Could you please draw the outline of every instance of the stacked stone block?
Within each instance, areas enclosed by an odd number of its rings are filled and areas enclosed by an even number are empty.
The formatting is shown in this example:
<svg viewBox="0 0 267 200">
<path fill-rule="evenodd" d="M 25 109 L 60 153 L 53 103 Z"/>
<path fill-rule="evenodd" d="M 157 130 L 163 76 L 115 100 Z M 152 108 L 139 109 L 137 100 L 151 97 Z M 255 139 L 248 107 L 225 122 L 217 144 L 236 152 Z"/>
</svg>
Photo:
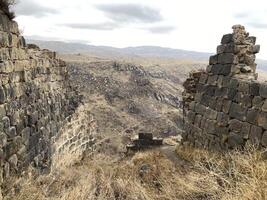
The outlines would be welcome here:
<svg viewBox="0 0 267 200">
<path fill-rule="evenodd" d="M 96 142 L 97 134 L 97 130 L 96 132 L 97 126 L 96 122 L 93 116 L 88 109 L 90 107 L 86 105 L 81 105 L 77 108 L 75 113 L 71 117 L 67 117 L 63 127 L 61 127 L 57 135 L 51 139 L 55 141 L 53 144 L 53 161 L 56 165 L 56 162 L 61 159 L 61 156 L 65 154 L 71 155 L 75 155 L 80 156 L 86 151 L 94 151 Z"/>
<path fill-rule="evenodd" d="M 65 63 L 61 60 L 57 58 L 56 53 L 45 50 L 40 50 L 32 45 L 27 46 L 25 40 L 19 33 L 17 23 L 10 20 L 0 10 L 0 183 L 11 175 L 16 174 L 20 174 L 24 168 L 32 164 L 41 169 L 50 166 L 52 150 L 52 138 L 57 135 L 60 128 L 64 123 L 64 119 L 72 114 L 78 105 L 81 99 L 77 92 L 70 84 L 68 80 L 68 74 Z"/>
<path fill-rule="evenodd" d="M 226 150 L 236 148 L 243 148 L 248 142 L 260 147 L 267 147 L 267 83 L 261 83 L 256 80 L 257 77 L 255 73 L 256 68 L 255 59 L 255 54 L 259 52 L 259 46 L 255 45 L 256 37 L 250 37 L 242 25 L 235 25 L 232 34 L 224 35 L 221 42 L 217 49 L 217 54 L 210 57 L 210 64 L 204 72 L 195 72 L 198 79 L 192 79 L 193 73 L 190 78 L 191 85 L 195 85 L 195 88 L 185 88 L 184 95 L 184 103 L 189 105 L 185 107 L 185 118 L 183 138 L 183 143 L 187 143 L 193 146 L 219 150 Z M 194 97 L 189 101 L 185 101 L 188 100 L 187 96 Z"/>
</svg>

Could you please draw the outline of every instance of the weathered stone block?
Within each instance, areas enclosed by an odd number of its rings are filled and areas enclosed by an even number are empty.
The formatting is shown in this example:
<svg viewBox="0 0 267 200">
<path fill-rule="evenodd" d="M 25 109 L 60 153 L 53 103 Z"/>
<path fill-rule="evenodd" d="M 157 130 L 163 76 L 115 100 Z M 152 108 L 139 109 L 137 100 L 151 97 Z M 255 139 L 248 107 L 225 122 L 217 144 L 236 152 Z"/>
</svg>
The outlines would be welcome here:
<svg viewBox="0 0 267 200">
<path fill-rule="evenodd" d="M 216 120 L 217 116 L 217 112 L 215 110 L 208 108 L 207 107 L 205 114 L 204 115 L 207 119 Z"/>
<path fill-rule="evenodd" d="M 232 101 L 224 99 L 223 101 L 222 110 L 224 113 L 228 114 L 231 106 Z"/>
<path fill-rule="evenodd" d="M 200 92 L 200 93 L 204 92 L 205 88 L 205 86 L 203 84 L 199 83 L 196 85 L 196 91 Z"/>
<path fill-rule="evenodd" d="M 238 58 L 235 54 L 231 53 L 222 53 L 224 54 L 220 54 L 218 57 L 218 63 L 221 64 L 237 64 L 238 62 Z"/>
<path fill-rule="evenodd" d="M 226 98 L 228 93 L 228 88 L 217 88 L 215 91 L 215 97 Z"/>
<path fill-rule="evenodd" d="M 230 86 L 230 82 L 231 78 L 228 76 L 224 76 L 223 78 L 222 87 L 229 87 Z"/>
<path fill-rule="evenodd" d="M 219 45 L 217 48 L 217 52 L 218 54 L 227 53 L 236 53 L 236 50 L 235 45 L 231 44 L 226 44 L 222 45 Z"/>
<path fill-rule="evenodd" d="M 257 121 L 258 123 L 257 124 L 265 129 L 267 129 L 267 112 L 260 112 L 258 116 Z"/>
<path fill-rule="evenodd" d="M 232 103 L 230 108 L 230 112 L 229 113 L 230 117 L 232 117 L 236 119 L 239 119 L 240 121 L 244 121 L 246 120 L 247 110 L 247 109 L 242 107 L 241 105 L 234 103 Z"/>
<path fill-rule="evenodd" d="M 232 42 L 233 40 L 233 34 L 227 34 L 223 36 L 221 42 L 221 44 L 228 44 Z"/>
<path fill-rule="evenodd" d="M 204 84 L 206 84 L 208 77 L 209 76 L 205 73 L 202 73 L 199 80 L 199 83 Z"/>
<path fill-rule="evenodd" d="M 259 96 L 259 92 L 260 84 L 255 82 L 251 83 L 249 85 L 249 91 L 250 95 L 255 96 Z"/>
<path fill-rule="evenodd" d="M 202 117 L 201 124 L 200 123 L 200 128 L 204 130 L 207 119 L 204 117 Z"/>
<path fill-rule="evenodd" d="M 216 128 L 215 134 L 216 132 L 216 135 L 220 136 L 224 135 L 228 135 L 229 131 L 229 128 L 227 127 L 220 126 L 216 126 L 215 130 Z"/>
<path fill-rule="evenodd" d="M 222 110 L 223 103 L 223 99 L 219 98 L 220 99 L 217 99 L 215 108 L 214 108 L 217 112 L 221 112 Z"/>
<path fill-rule="evenodd" d="M 199 114 L 202 114 L 206 112 L 206 107 L 202 105 L 199 103 L 197 103 L 195 107 L 195 112 Z"/>
<path fill-rule="evenodd" d="M 2 120 L 4 130 L 8 130 L 10 127 L 10 119 L 8 117 L 4 117 Z"/>
<path fill-rule="evenodd" d="M 197 102 L 193 101 L 189 103 L 189 110 L 190 110 L 194 111 L 195 109 L 195 105 L 196 103 Z"/>
<path fill-rule="evenodd" d="M 211 73 L 213 73 L 215 75 L 222 75 L 226 76 L 230 74 L 231 72 L 231 68 L 232 68 L 231 64 L 224 64 L 226 65 L 220 64 L 214 64 L 216 65 L 212 65 L 211 69 Z"/>
<path fill-rule="evenodd" d="M 189 136 L 187 135 L 190 134 L 192 129 L 192 125 L 188 122 L 186 121 L 184 124 L 184 131 L 183 138 L 186 139 L 185 137 Z"/>
<path fill-rule="evenodd" d="M 251 131 L 249 136 L 250 142 L 254 143 L 252 144 L 258 144 L 256 145 L 260 144 L 262 136 L 263 130 L 261 127 L 253 125 L 251 128 Z"/>
<path fill-rule="evenodd" d="M 0 86 L 0 104 L 1 104 L 5 103 L 6 99 L 6 94 L 4 88 Z"/>
<path fill-rule="evenodd" d="M 235 98 L 236 102 L 240 103 L 240 105 L 244 106 L 242 107 L 246 107 L 248 108 L 252 107 L 252 104 L 253 96 L 247 95 L 245 95 L 241 93 L 237 93 L 236 97 Z"/>
<path fill-rule="evenodd" d="M 244 122 L 242 123 L 241 134 L 242 134 L 244 139 L 248 139 L 249 137 L 250 132 L 251 128 L 252 125 L 250 123 Z"/>
<path fill-rule="evenodd" d="M 217 84 L 218 88 L 222 88 L 223 87 L 223 83 L 224 77 L 223 75 L 219 75 L 218 77 Z"/>
<path fill-rule="evenodd" d="M 230 149 L 239 148 L 245 145 L 243 144 L 245 143 L 243 137 L 239 134 L 234 133 L 230 133 L 228 139 L 228 145 Z"/>
<path fill-rule="evenodd" d="M 255 45 L 256 41 L 256 37 L 254 36 L 249 36 L 247 39 L 248 42 L 254 45 Z"/>
<path fill-rule="evenodd" d="M 259 110 L 253 109 L 248 109 L 247 114 L 247 121 L 252 124 L 257 125 L 259 114 L 260 113 Z"/>
<path fill-rule="evenodd" d="M 233 119 L 229 121 L 229 128 L 231 132 L 233 132 L 237 133 L 241 132 L 241 131 L 243 124 L 242 122 L 236 119 Z"/>
<path fill-rule="evenodd" d="M 267 147 L 267 131 L 265 131 L 262 136 L 261 144 L 265 147 Z"/>
<path fill-rule="evenodd" d="M 241 92 L 247 94 L 248 94 L 250 90 L 250 86 L 249 88 L 250 85 L 246 82 L 242 81 L 240 82 L 239 83 L 239 87 L 238 88 L 239 92 Z"/>
<path fill-rule="evenodd" d="M 267 99 L 266 99 L 263 104 L 262 107 L 262 111 L 267 112 Z"/>
<path fill-rule="evenodd" d="M 211 65 L 219 63 L 218 62 L 218 55 L 213 55 L 215 56 L 210 56 L 209 63 Z"/>
<path fill-rule="evenodd" d="M 214 110 L 215 110 L 216 106 L 216 98 L 212 97 L 209 97 L 208 106 L 209 107 Z"/>
<path fill-rule="evenodd" d="M 4 105 L 0 105 L 0 119 L 1 119 L 6 116 L 5 106 Z"/>
<path fill-rule="evenodd" d="M 209 134 L 215 134 L 216 121 L 215 120 L 211 120 L 207 119 L 205 125 L 204 130 Z"/>
<path fill-rule="evenodd" d="M 5 133 L 1 132 L 0 133 L 0 148 L 4 148 L 2 147 L 6 146 L 7 142 L 7 135 Z"/>
<path fill-rule="evenodd" d="M 11 156 L 8 160 L 8 161 L 10 165 L 11 169 L 17 169 L 18 159 L 17 155 L 15 154 Z"/>
<path fill-rule="evenodd" d="M 214 87 L 217 83 L 218 76 L 216 75 L 211 75 L 208 77 L 207 84 L 209 85 L 213 85 Z"/>
<path fill-rule="evenodd" d="M 236 89 L 238 89 L 239 85 L 239 81 L 237 79 L 231 78 L 229 84 L 229 88 Z"/>
<path fill-rule="evenodd" d="M 217 54 L 221 54 L 225 52 L 225 45 L 221 45 L 217 46 Z"/>
<path fill-rule="evenodd" d="M 196 115 L 195 118 L 194 125 L 198 127 L 200 127 L 202 118 L 202 115 L 198 115 L 200 114 Z"/>
<path fill-rule="evenodd" d="M 267 84 L 265 83 L 263 84 L 261 84 L 259 90 L 260 96 L 264 98 L 267 98 Z"/>
<path fill-rule="evenodd" d="M 187 115 L 188 122 L 190 123 L 194 123 L 195 118 L 196 114 L 195 112 L 191 111 L 189 111 Z"/>
<path fill-rule="evenodd" d="M 228 91 L 227 97 L 228 99 L 233 101 L 234 100 L 236 96 L 238 91 L 236 89 L 230 88 Z"/>
<path fill-rule="evenodd" d="M 264 102 L 264 99 L 263 98 L 259 96 L 255 96 L 252 101 L 252 105 L 254 109 L 261 109 Z"/>
<path fill-rule="evenodd" d="M 216 86 L 208 85 L 205 89 L 204 95 L 205 94 L 210 96 L 214 96 L 215 94 L 216 89 L 217 87 Z"/>
<path fill-rule="evenodd" d="M 29 142 L 31 133 L 31 129 L 29 127 L 25 127 L 27 128 L 23 129 L 21 133 L 22 139 L 23 144 L 27 146 L 29 145 Z"/>
<path fill-rule="evenodd" d="M 195 101 L 196 103 L 200 103 L 203 96 L 203 94 L 198 92 L 195 94 Z"/>
<path fill-rule="evenodd" d="M 230 117 L 229 116 L 222 112 L 218 112 L 217 120 L 217 124 L 220 126 L 228 126 L 228 121 L 229 123 Z"/>
<path fill-rule="evenodd" d="M 260 51 L 260 45 L 254 45 L 253 48 L 252 53 L 255 54 L 259 53 Z"/>
<path fill-rule="evenodd" d="M 205 106 L 209 106 L 210 99 L 211 97 L 207 95 L 203 95 L 200 101 L 201 104 Z"/>
<path fill-rule="evenodd" d="M 9 128 L 6 133 L 7 134 L 9 138 L 13 138 L 17 136 L 16 127 L 13 126 Z"/>
<path fill-rule="evenodd" d="M 29 115 L 29 124 L 33 125 L 37 123 L 38 117 L 38 111 L 37 111 L 33 112 L 33 113 Z"/>
</svg>

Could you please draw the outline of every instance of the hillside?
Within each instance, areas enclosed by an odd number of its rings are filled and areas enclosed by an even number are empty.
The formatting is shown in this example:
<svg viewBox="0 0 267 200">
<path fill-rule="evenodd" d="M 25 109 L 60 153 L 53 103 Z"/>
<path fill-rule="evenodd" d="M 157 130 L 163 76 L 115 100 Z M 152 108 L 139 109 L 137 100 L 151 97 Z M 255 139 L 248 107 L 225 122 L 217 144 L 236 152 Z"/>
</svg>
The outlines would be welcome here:
<svg viewBox="0 0 267 200">
<path fill-rule="evenodd" d="M 105 46 L 97 46 L 78 43 L 70 43 L 58 41 L 52 41 L 36 40 L 28 39 L 28 43 L 33 43 L 38 45 L 42 48 L 44 48 L 59 52 L 65 54 L 74 54 L 79 53 L 93 55 L 106 58 L 112 59 L 126 58 L 131 59 L 135 58 L 138 59 L 158 59 L 165 60 L 169 59 L 171 63 L 173 60 L 186 61 L 201 62 L 199 63 L 207 62 L 208 58 L 213 54 L 211 53 L 206 53 L 193 51 L 189 51 L 177 49 L 167 48 L 155 46 L 141 46 L 137 47 L 117 48 Z M 267 61 L 259 59 L 257 61 L 258 65 L 258 69 L 265 71 L 267 71 Z"/>
<path fill-rule="evenodd" d="M 264 60 L 259 71 L 261 81 L 257 80 L 255 57 L 260 50 L 260 46 L 256 44 L 256 38 L 248 34 L 243 25 L 235 25 L 231 34 L 224 35 L 215 55 L 206 58 L 210 54 L 151 46 L 118 48 L 58 42 L 34 41 L 40 44 L 41 48 L 34 44 L 28 44 L 22 35 L 10 9 L 15 1 L 9 0 L 0 0 L 0 200 L 236 200 L 267 200 L 267 82 L 264 82 Z M 134 4 L 130 5 L 112 5 L 98 7 L 109 12 L 109 20 L 120 20 L 129 14 L 131 21 L 139 21 L 141 16 L 150 22 L 163 19 L 158 11 Z M 51 7 L 24 0 L 20 12 L 36 16 L 43 27 L 50 13 L 53 21 L 57 21 L 52 14 L 58 13 Z M 59 10 L 67 8 L 57 1 Z M 116 19 L 110 15 L 116 13 Z M 120 16 L 121 8 L 125 11 Z M 50 50 L 58 50 L 59 54 Z"/>
<path fill-rule="evenodd" d="M 133 56 L 146 58 L 147 57 L 169 58 L 169 59 L 192 60 L 205 61 L 212 54 L 208 53 L 203 53 L 199 52 L 176 49 L 166 48 L 154 46 L 126 47 L 128 48 L 117 48 L 105 46 L 96 46 L 78 43 L 71 43 L 56 41 L 49 41 L 35 40 L 27 39 L 28 43 L 34 43 L 38 45 L 42 48 L 46 48 L 62 53 L 85 53 L 92 54 L 100 56 L 110 56 L 108 57 L 115 56 Z"/>
</svg>

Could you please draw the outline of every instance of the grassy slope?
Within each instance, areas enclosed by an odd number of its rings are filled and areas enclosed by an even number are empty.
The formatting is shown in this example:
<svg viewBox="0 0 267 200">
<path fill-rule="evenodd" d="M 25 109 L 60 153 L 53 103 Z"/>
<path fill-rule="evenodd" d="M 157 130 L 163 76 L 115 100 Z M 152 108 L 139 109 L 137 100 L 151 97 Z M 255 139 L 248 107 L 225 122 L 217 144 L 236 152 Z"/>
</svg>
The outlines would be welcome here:
<svg viewBox="0 0 267 200">
<path fill-rule="evenodd" d="M 267 196 L 267 163 L 263 158 L 262 153 L 250 149 L 243 152 L 236 151 L 229 154 L 218 154 L 194 149 L 178 147 L 176 152 L 183 160 L 179 163 L 173 163 L 163 154 L 157 150 L 138 153 L 132 157 L 122 157 L 99 154 L 70 162 L 70 157 L 62 157 L 62 160 L 68 160 L 68 165 L 59 165 L 48 175 L 41 176 L 35 179 L 32 175 L 19 181 L 25 183 L 19 194 L 9 199 L 31 200 L 36 199 L 52 199 L 57 200 L 61 199 L 72 200 L 94 199 L 101 200 L 174 200 L 179 199 L 198 200 L 202 199 L 240 200 L 265 200 Z"/>
</svg>

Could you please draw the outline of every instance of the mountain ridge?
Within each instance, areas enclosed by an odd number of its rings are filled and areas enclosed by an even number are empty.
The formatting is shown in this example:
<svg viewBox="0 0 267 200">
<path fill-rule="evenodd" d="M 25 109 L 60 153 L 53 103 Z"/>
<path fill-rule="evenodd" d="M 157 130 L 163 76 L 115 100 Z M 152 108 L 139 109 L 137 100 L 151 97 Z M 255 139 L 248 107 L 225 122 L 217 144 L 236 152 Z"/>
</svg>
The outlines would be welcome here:
<svg viewBox="0 0 267 200">
<path fill-rule="evenodd" d="M 130 57 L 134 56 L 135 57 L 151 57 L 169 59 L 194 60 L 195 61 L 208 62 L 209 58 L 213 53 L 193 51 L 156 46 L 139 46 L 133 47 L 119 48 L 107 46 L 98 46 L 80 43 L 78 42 L 49 41 L 43 40 L 38 40 L 27 38 L 26 39 L 28 43 L 33 43 L 38 45 L 42 48 L 49 49 L 60 53 L 67 54 L 67 53 L 74 54 L 83 53 L 106 57 L 110 58 L 114 57 L 114 58 L 126 56 Z M 257 59 L 258 69 L 262 70 L 267 71 L 267 60 Z"/>
</svg>

